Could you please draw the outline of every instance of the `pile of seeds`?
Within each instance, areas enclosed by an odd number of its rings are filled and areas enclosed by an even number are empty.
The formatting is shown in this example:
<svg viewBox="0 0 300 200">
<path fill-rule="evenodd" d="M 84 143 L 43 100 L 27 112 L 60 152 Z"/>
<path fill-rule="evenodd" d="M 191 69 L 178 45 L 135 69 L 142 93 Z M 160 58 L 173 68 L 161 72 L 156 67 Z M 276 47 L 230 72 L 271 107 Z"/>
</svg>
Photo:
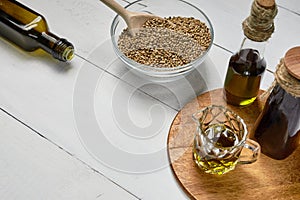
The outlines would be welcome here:
<svg viewBox="0 0 300 200">
<path fill-rule="evenodd" d="M 155 67 L 166 67 L 170 68 L 184 65 L 189 63 L 203 54 L 209 46 L 211 42 L 211 37 L 209 29 L 204 23 L 191 17 L 171 17 L 163 19 L 156 18 L 146 21 L 142 28 L 133 36 L 129 33 L 128 29 L 124 29 L 118 40 L 118 46 L 121 52 L 122 52 L 129 58 L 139 63 Z"/>
</svg>

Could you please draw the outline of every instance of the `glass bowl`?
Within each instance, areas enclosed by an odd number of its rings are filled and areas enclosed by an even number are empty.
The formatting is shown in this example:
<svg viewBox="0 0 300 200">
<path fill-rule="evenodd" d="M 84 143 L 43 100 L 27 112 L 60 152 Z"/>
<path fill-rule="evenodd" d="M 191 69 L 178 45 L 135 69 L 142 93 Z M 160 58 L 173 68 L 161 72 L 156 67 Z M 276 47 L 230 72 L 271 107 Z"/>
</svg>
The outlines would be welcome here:
<svg viewBox="0 0 300 200">
<path fill-rule="evenodd" d="M 193 60 L 189 63 L 185 65 L 174 67 L 155 67 L 141 64 L 129 58 L 121 52 L 118 46 L 118 39 L 122 32 L 127 26 L 124 20 L 118 15 L 114 18 L 111 27 L 110 33 L 113 46 L 114 50 L 117 55 L 126 65 L 131 71 L 138 75 L 150 80 L 155 81 L 168 81 L 184 77 L 187 73 L 191 71 L 202 63 L 207 56 L 210 49 L 213 43 L 214 38 L 214 34 L 213 27 L 209 19 L 204 12 L 194 5 L 188 2 L 181 0 L 165 0 L 161 1 L 149 0 L 138 0 L 131 3 L 125 7 L 127 9 L 131 11 L 142 12 L 150 13 L 162 17 L 192 17 L 199 20 L 204 23 L 209 29 L 211 37 L 211 41 L 206 51 L 202 53 L 199 57 Z"/>
</svg>

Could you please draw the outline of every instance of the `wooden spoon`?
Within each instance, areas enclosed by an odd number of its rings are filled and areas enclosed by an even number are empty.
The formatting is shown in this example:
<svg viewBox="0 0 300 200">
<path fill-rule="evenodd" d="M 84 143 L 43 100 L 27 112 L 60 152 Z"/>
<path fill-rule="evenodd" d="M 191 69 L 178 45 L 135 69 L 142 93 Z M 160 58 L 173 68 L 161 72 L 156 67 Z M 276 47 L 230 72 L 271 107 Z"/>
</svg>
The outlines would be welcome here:
<svg viewBox="0 0 300 200">
<path fill-rule="evenodd" d="M 99 0 L 102 2 L 113 10 L 121 16 L 125 21 L 128 27 L 130 33 L 134 36 L 146 21 L 155 18 L 161 18 L 157 16 L 151 14 L 138 12 L 134 12 L 127 10 L 124 8 L 119 4 L 113 0 Z"/>
</svg>

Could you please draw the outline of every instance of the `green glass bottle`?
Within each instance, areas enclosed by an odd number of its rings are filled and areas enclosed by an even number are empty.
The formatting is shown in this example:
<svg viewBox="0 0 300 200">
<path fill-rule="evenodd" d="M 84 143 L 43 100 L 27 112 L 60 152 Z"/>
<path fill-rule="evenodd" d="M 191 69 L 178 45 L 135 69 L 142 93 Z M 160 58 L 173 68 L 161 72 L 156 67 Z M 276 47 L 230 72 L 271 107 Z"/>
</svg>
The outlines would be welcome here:
<svg viewBox="0 0 300 200">
<path fill-rule="evenodd" d="M 34 51 L 41 48 L 50 54 L 55 58 L 61 61 L 69 61 L 73 58 L 74 54 L 74 46 L 69 42 L 65 39 L 61 38 L 54 34 L 50 32 L 46 21 L 43 16 L 22 4 L 14 0 L 0 0 L 0 36 L 7 39 L 23 49 L 27 51 Z"/>
</svg>

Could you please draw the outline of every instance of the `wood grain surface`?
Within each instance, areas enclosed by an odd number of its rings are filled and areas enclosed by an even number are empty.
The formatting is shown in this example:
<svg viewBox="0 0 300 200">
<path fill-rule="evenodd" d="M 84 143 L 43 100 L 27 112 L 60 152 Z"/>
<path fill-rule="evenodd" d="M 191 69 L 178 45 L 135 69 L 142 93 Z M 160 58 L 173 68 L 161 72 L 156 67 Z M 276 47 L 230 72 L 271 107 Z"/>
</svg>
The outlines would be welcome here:
<svg viewBox="0 0 300 200">
<path fill-rule="evenodd" d="M 203 94 L 185 106 L 176 116 L 170 128 L 168 140 L 168 152 L 173 172 L 180 184 L 192 199 L 210 200 L 219 199 L 260 199 L 264 198 L 273 199 L 300 199 L 300 147 L 288 158 L 280 161 L 272 159 L 262 154 L 259 158 L 257 162 L 247 165 L 238 165 L 236 169 L 222 176 L 206 174 L 199 169 L 194 162 L 192 156 L 192 143 L 194 134 L 196 129 L 196 124 L 191 120 L 191 115 L 199 109 L 212 104 L 225 106 L 234 111 L 244 119 L 250 132 L 258 116 L 262 110 L 265 100 L 259 97 L 252 105 L 245 107 L 236 107 L 229 105 L 223 100 L 222 89 L 218 89 Z"/>
<path fill-rule="evenodd" d="M 287 69 L 287 70 L 291 75 L 300 80 L 300 46 L 298 47 L 291 48 L 290 51 L 289 49 L 285 55 L 284 60 L 285 65 Z"/>
<path fill-rule="evenodd" d="M 268 7 L 266 8 L 274 6 L 275 2 L 275 0 L 258 0 L 258 2 L 261 6 Z"/>
</svg>

